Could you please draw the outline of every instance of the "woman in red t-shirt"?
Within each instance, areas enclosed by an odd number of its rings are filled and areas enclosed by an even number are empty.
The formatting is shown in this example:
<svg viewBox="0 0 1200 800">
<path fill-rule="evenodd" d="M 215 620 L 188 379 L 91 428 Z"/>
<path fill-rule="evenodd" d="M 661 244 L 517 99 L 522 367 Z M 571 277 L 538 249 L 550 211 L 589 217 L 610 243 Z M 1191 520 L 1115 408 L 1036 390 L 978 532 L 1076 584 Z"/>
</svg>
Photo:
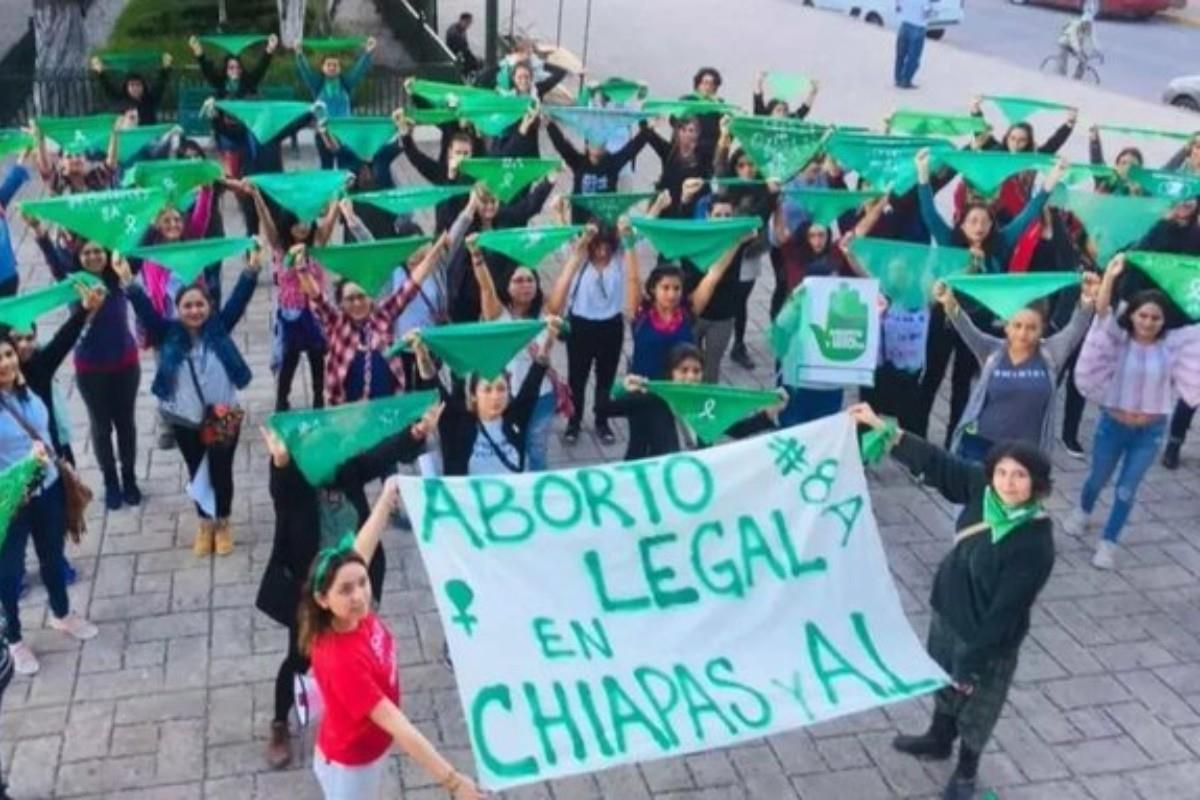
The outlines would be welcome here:
<svg viewBox="0 0 1200 800">
<path fill-rule="evenodd" d="M 326 800 L 374 800 L 380 797 L 387 756 L 394 743 L 428 772 L 457 800 L 475 800 L 484 796 L 469 777 L 460 774 L 409 721 L 399 706 L 400 696 L 394 638 L 385 624 L 374 614 L 367 567 L 396 502 L 397 486 L 390 479 L 358 536 L 347 535 L 338 545 L 319 553 L 300 612 L 300 647 L 308 656 L 325 705 L 317 736 L 314 769 Z M 428 415 L 413 427 L 436 430 L 436 414 Z"/>
</svg>

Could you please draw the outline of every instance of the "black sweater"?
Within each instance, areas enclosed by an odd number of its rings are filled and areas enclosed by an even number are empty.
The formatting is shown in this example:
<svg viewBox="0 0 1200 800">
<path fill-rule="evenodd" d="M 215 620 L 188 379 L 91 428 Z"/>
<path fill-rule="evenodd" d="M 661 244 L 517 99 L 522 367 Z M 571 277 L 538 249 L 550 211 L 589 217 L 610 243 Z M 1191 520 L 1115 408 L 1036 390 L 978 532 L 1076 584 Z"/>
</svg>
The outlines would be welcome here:
<svg viewBox="0 0 1200 800">
<path fill-rule="evenodd" d="M 275 512 L 275 531 L 268 569 L 260 586 L 256 606 L 274 620 L 289 627 L 294 625 L 303 587 L 320 545 L 320 504 L 334 499 L 322 499 L 321 494 L 332 492 L 341 496 L 336 499 L 353 505 L 360 528 L 368 518 L 370 510 L 364 487 L 373 480 L 385 478 L 394 472 L 397 462 L 411 463 L 424 451 L 424 442 L 413 438 L 408 428 L 341 464 L 330 485 L 318 488 L 309 483 L 293 459 L 283 469 L 270 464 L 269 489 Z M 381 598 L 386 562 L 383 547 L 379 547 L 369 566 L 373 597 Z M 278 583 L 267 580 L 272 569 L 286 578 Z"/>
<path fill-rule="evenodd" d="M 616 397 L 602 398 L 601 407 L 597 411 L 608 417 L 626 417 L 629 421 L 630 437 L 625 456 L 626 461 L 680 452 L 682 448 L 676 416 L 664 399 L 648 392 L 625 392 Z M 777 427 L 765 413 L 759 412 L 736 423 L 727 430 L 725 435 L 734 439 L 746 438 Z M 709 446 L 699 442 L 698 449 Z"/>
<path fill-rule="evenodd" d="M 648 127 L 643 124 L 635 136 L 616 152 L 606 153 L 596 164 L 570 142 L 556 123 L 550 120 L 545 128 L 553 145 L 573 174 L 573 194 L 616 192 L 620 173 L 649 141 Z M 577 223 L 585 220 L 575 219 Z"/>
<path fill-rule="evenodd" d="M 655 186 L 657 191 L 668 190 L 671 196 L 672 204 L 662 214 L 662 218 L 690 219 L 694 217 L 696 204 L 710 189 L 706 186 L 686 206 L 682 202 L 682 188 L 685 181 L 691 178 L 700 178 L 707 181 L 713 175 L 713 149 L 698 147 L 692 159 L 686 160 L 681 157 L 672 143 L 665 139 L 652 128 L 647 128 L 648 144 L 658 155 L 662 163 L 662 172 Z"/>
<path fill-rule="evenodd" d="M 55 374 L 78 340 L 87 322 L 88 313 L 76 303 L 72 308 L 72 313 L 46 345 L 36 350 L 29 360 L 21 364 L 21 371 L 29 387 L 48 409 L 48 426 L 52 444 L 56 452 L 61 454 L 63 445 L 59 440 L 55 405 L 53 401 L 52 387 Z"/>
<path fill-rule="evenodd" d="M 446 407 L 438 424 L 443 453 L 443 471 L 446 476 L 468 476 L 469 463 L 480 429 L 477 415 L 468 409 L 466 403 L 466 389 L 464 381 L 455 379 L 450 392 L 439 382 L 439 389 Z M 517 394 L 508 405 L 502 417 L 502 432 L 506 440 L 519 454 L 523 470 L 529 424 L 540 394 L 540 388 L 547 371 L 547 366 L 535 359 Z"/>
<path fill-rule="evenodd" d="M 433 159 L 418 148 L 411 133 L 401 136 L 402 150 L 418 174 L 431 184 L 438 186 L 459 185 L 470 186 L 474 182 L 462 172 L 452 179 L 449 175 L 445 152 L 440 159 Z M 468 202 L 468 195 L 450 198 L 437 205 L 435 212 L 435 231 L 439 233 L 449 229 Z M 444 137 L 444 141 L 448 141 L 448 137 Z"/>
<path fill-rule="evenodd" d="M 121 80 L 117 80 L 115 76 L 107 71 L 100 72 L 97 76 L 98 81 L 105 94 L 116 104 L 118 111 L 123 112 L 131 108 L 137 110 L 138 124 L 142 126 L 155 124 L 158 120 L 158 111 L 164 93 L 169 81 L 170 68 L 162 68 L 158 73 L 157 80 L 152 82 L 142 76 L 127 75 Z M 140 78 L 144 88 L 142 96 L 139 100 L 134 100 L 126 90 L 127 82 L 134 77 Z"/>
<path fill-rule="evenodd" d="M 1029 629 L 1031 608 L 1050 576 L 1055 559 L 1051 520 L 1045 516 L 1029 521 L 994 544 L 989 530 L 968 536 L 956 545 L 938 566 L 930 598 L 931 605 L 965 644 L 955 654 L 951 676 L 957 681 L 975 683 L 989 660 L 1017 651 Z M 982 521 L 983 494 L 988 484 L 983 467 L 957 458 L 915 436 L 905 433 L 892 451 L 893 456 L 952 503 L 964 505 L 957 520 L 957 531 Z"/>
</svg>

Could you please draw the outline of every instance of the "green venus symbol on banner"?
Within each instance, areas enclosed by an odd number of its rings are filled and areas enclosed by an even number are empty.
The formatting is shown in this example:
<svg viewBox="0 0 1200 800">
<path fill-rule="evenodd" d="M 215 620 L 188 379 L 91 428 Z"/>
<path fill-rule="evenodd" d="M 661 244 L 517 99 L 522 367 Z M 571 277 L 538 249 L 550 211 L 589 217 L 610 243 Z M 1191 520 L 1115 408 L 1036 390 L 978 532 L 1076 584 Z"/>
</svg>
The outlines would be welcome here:
<svg viewBox="0 0 1200 800">
<path fill-rule="evenodd" d="M 473 635 L 474 629 L 478 622 L 478 617 L 468 611 L 474 602 L 474 593 L 470 586 L 464 580 L 453 579 L 446 582 L 444 587 L 445 593 L 456 610 L 456 614 L 451 618 L 452 622 L 461 626 L 464 632 L 469 636 Z"/>
<path fill-rule="evenodd" d="M 870 312 L 857 290 L 844 283 L 830 295 L 825 325 L 810 323 L 809 327 L 823 356 L 831 361 L 853 361 L 866 352 Z"/>
</svg>

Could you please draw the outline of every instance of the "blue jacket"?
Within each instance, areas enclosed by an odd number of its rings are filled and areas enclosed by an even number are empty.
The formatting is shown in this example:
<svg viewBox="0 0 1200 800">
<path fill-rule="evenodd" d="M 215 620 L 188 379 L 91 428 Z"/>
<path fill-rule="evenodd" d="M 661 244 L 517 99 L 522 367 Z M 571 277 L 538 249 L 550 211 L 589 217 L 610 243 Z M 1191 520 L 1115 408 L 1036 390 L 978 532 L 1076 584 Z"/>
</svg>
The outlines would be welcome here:
<svg viewBox="0 0 1200 800">
<path fill-rule="evenodd" d="M 997 245 L 995 251 L 986 254 L 986 273 L 1007 273 L 1007 266 L 1013 250 L 1022 233 L 1039 218 L 1049 198 L 1049 193 L 1039 188 L 1027 203 L 1020 213 L 997 231 Z M 940 246 L 954 246 L 954 230 L 944 220 L 936 207 L 932 188 L 929 183 L 921 183 L 917 186 L 921 215 L 933 238 Z"/>
<path fill-rule="evenodd" d="M 8 206 L 13 197 L 30 176 L 29 171 L 23 165 L 15 164 L 10 169 L 3 182 L 0 186 L 0 283 L 9 280 L 17 276 L 16 259 L 7 221 Z"/>
<path fill-rule="evenodd" d="M 191 336 L 178 320 L 166 320 L 159 315 L 138 284 L 132 284 L 125 290 L 152 343 L 159 349 L 159 362 L 151 388 L 154 395 L 161 400 L 169 400 L 174 395 L 178 373 L 192 346 Z M 223 307 L 209 318 L 201 330 L 200 335 L 206 345 L 217 357 L 226 370 L 230 380 L 238 388 L 244 388 L 251 380 L 251 372 L 234 342 L 230 334 L 243 315 L 257 286 L 257 272 L 246 270 L 241 275 Z"/>
<path fill-rule="evenodd" d="M 351 96 L 358 84 L 366 75 L 371 64 L 371 53 L 363 52 L 349 69 L 334 79 L 327 79 L 324 74 L 314 69 L 303 52 L 299 50 L 296 55 L 299 76 L 311 92 L 315 101 L 322 101 L 325 105 L 325 113 L 328 118 L 339 118 L 351 116 Z"/>
</svg>

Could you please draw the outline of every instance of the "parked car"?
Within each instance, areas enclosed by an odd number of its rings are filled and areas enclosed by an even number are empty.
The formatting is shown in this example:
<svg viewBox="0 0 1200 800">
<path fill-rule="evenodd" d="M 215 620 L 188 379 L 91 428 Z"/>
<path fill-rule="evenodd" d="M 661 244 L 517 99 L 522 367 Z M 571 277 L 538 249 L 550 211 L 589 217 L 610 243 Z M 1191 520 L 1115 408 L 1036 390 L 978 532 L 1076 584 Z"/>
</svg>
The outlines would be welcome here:
<svg viewBox="0 0 1200 800">
<path fill-rule="evenodd" d="M 1142 19 L 1148 18 L 1171 7 L 1171 0 L 1098 0 L 1099 15 L 1109 17 L 1128 17 Z M 1081 11 L 1084 4 L 1083 0 L 1009 0 L 1016 5 L 1033 4 L 1074 11 Z"/>
<path fill-rule="evenodd" d="M 899 26 L 896 9 L 895 0 L 804 0 L 805 4 L 823 9 L 844 13 L 872 24 L 894 28 Z M 927 25 L 927 37 L 936 40 L 943 38 L 947 27 L 961 23 L 964 18 L 964 0 L 932 0 L 932 13 Z"/>
<path fill-rule="evenodd" d="M 1200 74 L 1175 78 L 1168 83 L 1163 94 L 1163 101 L 1168 104 L 1193 111 L 1200 111 Z"/>
</svg>

